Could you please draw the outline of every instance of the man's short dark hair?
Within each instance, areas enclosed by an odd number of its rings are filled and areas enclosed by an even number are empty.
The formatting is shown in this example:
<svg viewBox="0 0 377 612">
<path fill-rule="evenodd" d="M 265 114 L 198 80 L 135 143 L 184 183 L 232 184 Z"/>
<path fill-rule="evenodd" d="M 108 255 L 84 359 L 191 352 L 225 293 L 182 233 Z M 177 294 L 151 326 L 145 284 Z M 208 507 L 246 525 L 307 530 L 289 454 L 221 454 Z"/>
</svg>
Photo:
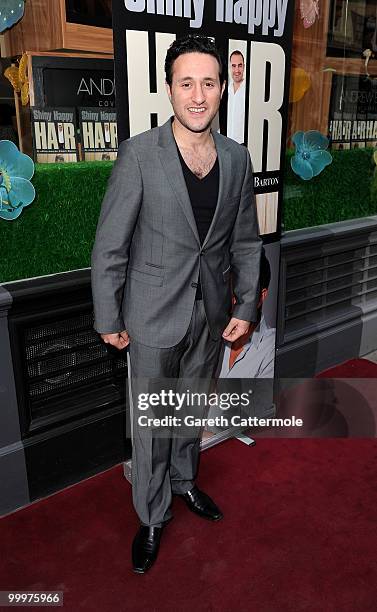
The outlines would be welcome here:
<svg viewBox="0 0 377 612">
<path fill-rule="evenodd" d="M 222 85 L 225 79 L 223 63 L 221 55 L 212 38 L 202 35 L 186 35 L 188 36 L 175 40 L 168 49 L 165 61 L 165 67 L 166 81 L 170 87 L 172 84 L 172 80 L 173 66 L 174 62 L 180 55 L 194 52 L 207 54 L 213 56 L 218 61 L 219 67 L 220 84 Z"/>
<path fill-rule="evenodd" d="M 229 59 L 230 59 L 230 62 L 233 55 L 237 55 L 236 54 L 241 56 L 244 64 L 245 62 L 243 53 L 239 50 L 236 50 L 232 52 Z"/>
</svg>

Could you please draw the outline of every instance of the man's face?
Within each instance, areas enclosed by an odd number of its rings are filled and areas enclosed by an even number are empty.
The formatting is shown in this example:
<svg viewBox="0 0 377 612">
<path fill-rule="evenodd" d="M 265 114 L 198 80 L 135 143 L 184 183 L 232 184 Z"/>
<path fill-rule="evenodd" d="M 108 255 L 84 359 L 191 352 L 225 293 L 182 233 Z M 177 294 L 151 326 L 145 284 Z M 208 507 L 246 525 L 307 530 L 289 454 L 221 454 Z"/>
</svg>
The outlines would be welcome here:
<svg viewBox="0 0 377 612">
<path fill-rule="evenodd" d="M 221 87 L 219 75 L 219 65 L 215 57 L 204 53 L 194 52 L 180 55 L 174 62 L 172 68 L 172 86 L 166 85 L 176 119 L 188 130 L 195 133 L 203 132 L 209 127 L 218 110 L 225 83 Z"/>
<path fill-rule="evenodd" d="M 244 64 L 243 57 L 239 54 L 233 54 L 231 57 L 230 61 L 232 78 L 235 83 L 239 83 L 243 80 L 244 76 Z"/>
</svg>

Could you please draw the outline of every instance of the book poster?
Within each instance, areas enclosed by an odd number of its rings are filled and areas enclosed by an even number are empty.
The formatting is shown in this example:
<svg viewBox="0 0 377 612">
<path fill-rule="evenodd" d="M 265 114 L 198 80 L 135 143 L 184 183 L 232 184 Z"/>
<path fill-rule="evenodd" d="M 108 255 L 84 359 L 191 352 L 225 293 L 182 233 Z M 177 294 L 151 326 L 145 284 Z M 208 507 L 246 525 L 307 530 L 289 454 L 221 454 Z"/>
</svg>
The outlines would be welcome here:
<svg viewBox="0 0 377 612">
<path fill-rule="evenodd" d="M 174 39 L 188 33 L 213 36 L 228 69 L 227 89 L 220 108 L 216 129 L 248 147 L 254 168 L 254 184 L 261 234 L 273 239 L 280 236 L 280 225 L 286 128 L 288 108 L 289 80 L 294 0 L 184 0 L 165 1 L 153 0 L 113 0 L 113 14 L 115 74 L 118 116 L 119 141 L 164 123 L 173 114 L 165 89 L 164 61 L 167 49 Z"/>
<path fill-rule="evenodd" d="M 107 161 L 114 160 L 117 155 L 118 146 L 117 127 L 117 115 L 115 109 L 87 108 L 78 108 L 81 140 L 81 155 L 83 160 L 88 161 L 92 161 L 96 160 L 103 161 Z"/>
<path fill-rule="evenodd" d="M 364 76 L 333 75 L 330 104 L 329 123 L 329 135 L 332 149 L 346 149 L 372 147 L 377 147 L 377 92 L 374 81 Z"/>
<path fill-rule="evenodd" d="M 77 150 L 77 136 L 76 113 L 75 108 L 45 108 L 31 107 L 32 133 L 33 138 L 34 160 L 39 163 L 51 163 L 74 162 L 78 161 Z"/>
<path fill-rule="evenodd" d="M 227 83 L 218 114 L 211 127 L 249 149 L 253 168 L 255 200 L 250 197 L 250 206 L 256 205 L 260 231 L 265 246 L 264 283 L 260 298 L 257 323 L 251 325 L 247 337 L 235 356 L 235 347 L 226 342 L 218 366 L 219 376 L 215 385 L 224 384 L 228 386 L 241 379 L 249 390 L 255 387 L 248 382 L 257 378 L 268 382 L 252 403 L 259 415 L 273 414 L 273 395 L 275 347 L 280 245 L 281 207 L 283 196 L 283 183 L 289 94 L 290 62 L 293 27 L 294 0 L 113 0 L 114 53 L 119 142 L 164 123 L 172 116 L 173 112 L 166 92 L 164 64 L 167 50 L 174 40 L 188 34 L 203 34 L 212 37 L 220 51 L 227 76 Z M 225 431 L 214 429 L 203 431 L 203 439 L 207 445 L 215 443 L 230 433 L 226 424 Z M 212 412 L 218 416 L 222 410 L 213 406 Z"/>
</svg>

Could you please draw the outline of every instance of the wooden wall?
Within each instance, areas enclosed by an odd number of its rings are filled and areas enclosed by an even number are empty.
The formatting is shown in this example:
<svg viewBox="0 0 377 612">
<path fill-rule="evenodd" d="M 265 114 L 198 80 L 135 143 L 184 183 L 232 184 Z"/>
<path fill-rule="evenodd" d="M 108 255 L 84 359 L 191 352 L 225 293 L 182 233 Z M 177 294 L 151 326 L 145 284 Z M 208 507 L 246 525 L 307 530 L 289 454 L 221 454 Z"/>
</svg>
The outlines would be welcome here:
<svg viewBox="0 0 377 612">
<path fill-rule="evenodd" d="M 25 5 L 25 14 L 21 21 L 4 34 L 3 51 L 4 56 L 9 57 L 20 55 L 25 51 L 72 50 L 87 51 L 113 54 L 113 34 L 111 29 L 87 26 L 67 22 L 65 12 L 65 0 L 29 0 Z"/>
</svg>

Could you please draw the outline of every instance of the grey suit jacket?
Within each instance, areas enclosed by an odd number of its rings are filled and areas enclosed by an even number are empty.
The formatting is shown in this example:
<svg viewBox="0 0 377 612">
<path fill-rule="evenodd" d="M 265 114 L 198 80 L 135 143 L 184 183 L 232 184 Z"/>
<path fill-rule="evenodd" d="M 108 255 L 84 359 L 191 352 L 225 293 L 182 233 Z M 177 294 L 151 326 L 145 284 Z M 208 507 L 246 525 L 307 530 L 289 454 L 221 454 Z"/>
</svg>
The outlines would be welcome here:
<svg viewBox="0 0 377 612">
<path fill-rule="evenodd" d="M 250 157 L 246 148 L 216 132 L 212 132 L 218 155 L 220 175 L 218 202 L 205 242 L 201 245 L 172 130 L 171 119 L 162 126 L 154 128 L 121 143 L 101 209 L 92 256 L 92 285 L 95 319 L 94 327 L 100 333 L 114 333 L 126 329 L 132 339 L 149 346 L 165 348 L 176 345 L 184 336 L 190 323 L 200 270 L 204 304 L 211 337 L 218 339 L 229 321 L 231 309 L 230 277 L 237 302 L 232 316 L 249 321 L 256 320 L 261 242 L 259 236 Z"/>
</svg>

